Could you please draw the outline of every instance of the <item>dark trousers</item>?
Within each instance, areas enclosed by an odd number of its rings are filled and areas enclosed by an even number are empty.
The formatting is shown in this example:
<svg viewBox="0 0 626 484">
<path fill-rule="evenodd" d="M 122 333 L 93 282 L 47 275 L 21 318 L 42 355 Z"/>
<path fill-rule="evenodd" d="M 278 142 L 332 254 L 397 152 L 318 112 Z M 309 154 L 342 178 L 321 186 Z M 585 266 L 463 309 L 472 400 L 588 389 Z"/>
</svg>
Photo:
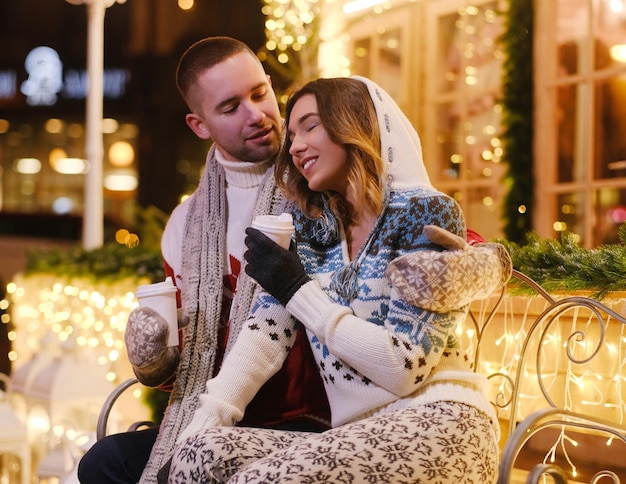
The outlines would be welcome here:
<svg viewBox="0 0 626 484">
<path fill-rule="evenodd" d="M 151 450 L 157 438 L 159 427 L 154 426 L 147 429 L 109 435 L 96 442 L 86 453 L 79 462 L 78 475 L 79 481 L 83 484 L 133 484 L 137 483 L 148 461 Z"/>
</svg>

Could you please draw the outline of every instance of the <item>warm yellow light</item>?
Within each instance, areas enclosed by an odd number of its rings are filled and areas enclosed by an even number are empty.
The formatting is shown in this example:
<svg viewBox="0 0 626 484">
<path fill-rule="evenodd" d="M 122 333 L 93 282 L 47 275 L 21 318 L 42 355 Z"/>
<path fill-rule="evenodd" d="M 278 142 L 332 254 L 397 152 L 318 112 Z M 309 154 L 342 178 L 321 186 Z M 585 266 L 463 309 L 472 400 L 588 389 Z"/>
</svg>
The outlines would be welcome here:
<svg viewBox="0 0 626 484">
<path fill-rule="evenodd" d="M 106 175 L 104 179 L 104 187 L 109 190 L 114 191 L 132 191 L 136 189 L 138 185 L 137 177 L 133 174 L 129 173 L 114 173 Z"/>
<path fill-rule="evenodd" d="M 62 120 L 55 118 L 51 118 L 45 123 L 45 127 L 44 127 L 47 132 L 51 134 L 57 134 L 61 132 L 62 131 L 64 127 L 64 123 Z"/>
<path fill-rule="evenodd" d="M 116 120 L 118 119 L 108 118 L 104 118 L 102 121 L 102 132 L 106 134 L 112 134 L 116 132 L 119 128 L 121 124 Z"/>
<path fill-rule="evenodd" d="M 622 1 L 623 0 L 610 0 L 609 5 L 610 10 L 615 13 L 622 13 L 624 10 L 624 5 Z"/>
<path fill-rule="evenodd" d="M 115 240 L 119 243 L 124 245 L 129 235 L 129 231 L 126 229 L 120 229 L 116 231 L 115 236 Z"/>
<path fill-rule="evenodd" d="M 349 15 L 368 8 L 371 8 L 377 5 L 384 3 L 385 0 L 355 0 L 346 3 L 343 7 L 343 12 Z"/>
<path fill-rule="evenodd" d="M 41 406 L 37 405 L 30 412 L 28 416 L 27 423 L 28 428 L 34 430 L 38 433 L 44 434 L 50 430 L 50 424 L 49 417 L 46 411 Z"/>
<path fill-rule="evenodd" d="M 194 5 L 194 0 L 178 0 L 178 5 L 180 9 L 185 10 L 190 10 Z"/>
<path fill-rule="evenodd" d="M 49 155 L 48 156 L 48 162 L 53 169 L 55 164 L 55 163 L 62 158 L 67 158 L 67 154 L 64 149 L 60 148 L 52 148 Z"/>
<path fill-rule="evenodd" d="M 18 159 L 15 165 L 15 171 L 22 174 L 36 174 L 40 172 L 41 168 L 41 161 L 36 158 L 22 158 Z"/>
<path fill-rule="evenodd" d="M 53 162 L 55 163 L 51 163 L 52 168 L 57 172 L 63 174 L 83 174 L 87 172 L 89 164 L 88 164 L 87 160 L 76 158 L 60 157 Z"/>
<path fill-rule="evenodd" d="M 84 135 L 83 134 L 84 132 L 84 128 L 81 124 L 77 123 L 73 123 L 68 126 L 67 133 L 70 138 L 75 138 L 73 139 L 79 138 Z"/>
<path fill-rule="evenodd" d="M 626 44 L 615 44 L 610 49 L 610 55 L 612 59 L 618 62 L 622 63 L 626 63 Z"/>
<path fill-rule="evenodd" d="M 133 162 L 135 158 L 135 152 L 133 146 L 129 143 L 125 141 L 117 141 L 112 144 L 109 148 L 108 153 L 109 160 L 112 165 L 118 167 L 125 167 L 130 166 Z"/>
</svg>

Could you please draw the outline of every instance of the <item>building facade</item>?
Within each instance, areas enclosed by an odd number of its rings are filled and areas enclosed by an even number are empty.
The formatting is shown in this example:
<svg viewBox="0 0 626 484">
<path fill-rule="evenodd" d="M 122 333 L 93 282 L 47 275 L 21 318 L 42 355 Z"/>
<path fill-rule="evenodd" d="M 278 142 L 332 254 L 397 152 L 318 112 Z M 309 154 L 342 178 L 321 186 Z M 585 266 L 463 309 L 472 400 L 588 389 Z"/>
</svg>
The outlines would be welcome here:
<svg viewBox="0 0 626 484">
<path fill-rule="evenodd" d="M 185 107 L 174 87 L 174 71 L 178 57 L 190 43 L 206 35 L 233 34 L 259 51 L 278 88 L 286 88 L 293 79 L 281 77 L 293 58 L 278 52 L 299 52 L 298 81 L 322 76 L 359 74 L 371 77 L 393 95 L 420 133 L 426 163 L 434 185 L 456 198 L 466 213 L 468 225 L 490 239 L 503 236 L 503 203 L 509 184 L 502 142 L 502 71 L 506 56 L 500 41 L 510 0 L 421 0 L 288 2 L 283 1 L 191 2 L 189 11 L 173 2 L 131 0 L 108 8 L 105 23 L 104 124 L 104 201 L 106 223 L 112 227 L 131 223 L 136 205 L 153 205 L 168 213 L 184 193 L 194 188 L 208 145 L 194 137 L 184 124 Z M 624 58 L 626 31 L 626 6 L 624 0 L 557 0 L 550 2 L 524 0 L 534 6 L 534 141 L 533 192 L 527 195 L 533 200 L 532 227 L 543 237 L 573 231 L 587 247 L 616 240 L 617 228 L 626 218 L 626 65 Z M 0 234 L 17 230 L 22 215 L 49 214 L 59 223 L 49 225 L 52 236 L 74 236 L 82 218 L 85 172 L 85 101 L 87 86 L 85 70 L 87 28 L 86 7 L 62 1 L 50 2 L 0 0 L 0 69 Z M 26 224 L 35 234 L 45 235 L 44 224 Z M 48 66 L 48 77 L 38 77 L 41 66 Z"/>
</svg>

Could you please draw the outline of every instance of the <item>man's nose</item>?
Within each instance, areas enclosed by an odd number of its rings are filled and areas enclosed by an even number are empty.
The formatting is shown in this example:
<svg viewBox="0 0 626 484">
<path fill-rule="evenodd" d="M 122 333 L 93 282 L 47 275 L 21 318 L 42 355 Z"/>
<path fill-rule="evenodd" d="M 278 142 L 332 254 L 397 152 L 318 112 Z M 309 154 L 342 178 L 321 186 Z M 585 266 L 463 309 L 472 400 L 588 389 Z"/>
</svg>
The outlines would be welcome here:
<svg viewBox="0 0 626 484">
<path fill-rule="evenodd" d="M 251 120 L 251 124 L 258 124 L 263 122 L 266 116 L 264 112 L 261 107 L 253 103 L 249 103 L 245 106 L 248 113 L 248 118 Z"/>
</svg>

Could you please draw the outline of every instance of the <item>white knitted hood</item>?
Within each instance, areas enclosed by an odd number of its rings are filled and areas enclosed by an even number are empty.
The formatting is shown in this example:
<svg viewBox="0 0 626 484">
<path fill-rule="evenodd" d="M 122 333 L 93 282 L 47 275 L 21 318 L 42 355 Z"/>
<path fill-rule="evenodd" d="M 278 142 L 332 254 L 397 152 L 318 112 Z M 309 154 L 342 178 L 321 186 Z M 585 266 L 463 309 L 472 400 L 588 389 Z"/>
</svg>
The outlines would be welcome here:
<svg viewBox="0 0 626 484">
<path fill-rule="evenodd" d="M 387 92 L 374 82 L 364 77 L 357 76 L 351 78 L 361 81 L 367 86 L 376 109 L 378 121 L 381 132 L 381 154 L 387 165 L 387 171 L 390 178 L 390 191 L 398 191 L 415 188 L 421 186 L 432 187 L 423 159 L 420 139 L 415 129 L 396 103 Z"/>
</svg>

